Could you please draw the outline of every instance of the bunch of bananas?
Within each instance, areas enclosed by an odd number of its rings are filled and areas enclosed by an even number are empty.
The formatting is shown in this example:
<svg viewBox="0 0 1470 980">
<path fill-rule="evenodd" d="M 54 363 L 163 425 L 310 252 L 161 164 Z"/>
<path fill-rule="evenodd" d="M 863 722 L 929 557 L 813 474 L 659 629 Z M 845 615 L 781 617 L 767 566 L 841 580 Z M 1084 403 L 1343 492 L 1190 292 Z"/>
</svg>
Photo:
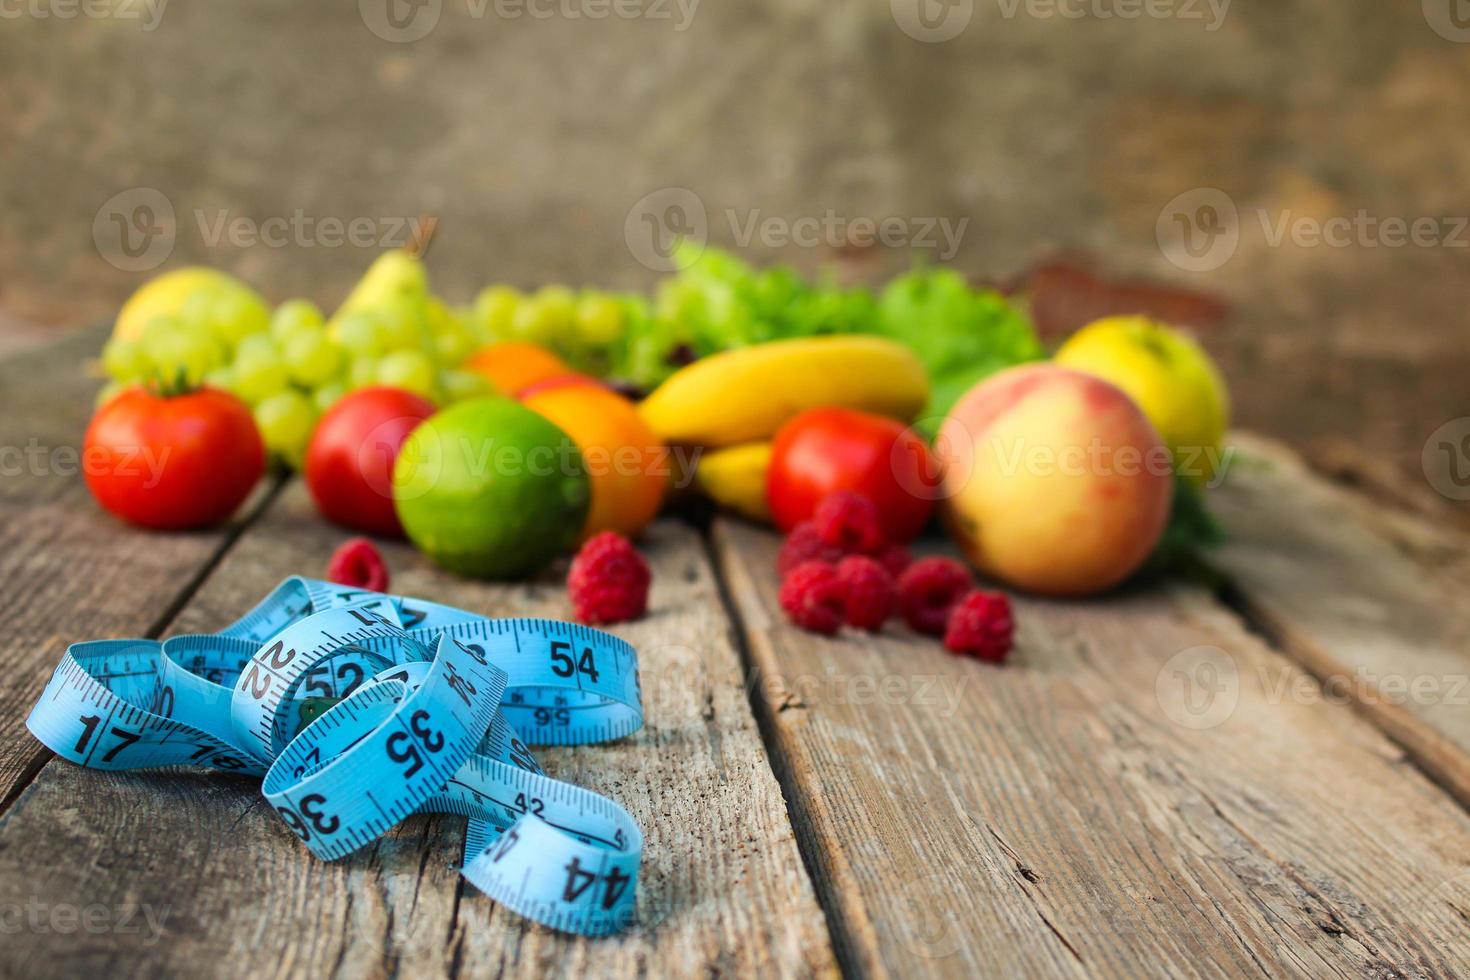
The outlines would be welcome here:
<svg viewBox="0 0 1470 980">
<path fill-rule="evenodd" d="M 673 374 L 639 405 L 640 416 L 666 442 L 704 447 L 695 475 L 696 484 L 717 503 L 756 519 L 768 519 L 765 501 L 765 474 L 770 458 L 770 440 L 786 421 L 810 408 L 845 407 L 909 421 L 922 410 L 929 398 L 929 385 L 922 364 L 908 347 L 886 338 L 863 335 L 831 335 L 771 342 L 728 351 L 696 361 Z"/>
</svg>

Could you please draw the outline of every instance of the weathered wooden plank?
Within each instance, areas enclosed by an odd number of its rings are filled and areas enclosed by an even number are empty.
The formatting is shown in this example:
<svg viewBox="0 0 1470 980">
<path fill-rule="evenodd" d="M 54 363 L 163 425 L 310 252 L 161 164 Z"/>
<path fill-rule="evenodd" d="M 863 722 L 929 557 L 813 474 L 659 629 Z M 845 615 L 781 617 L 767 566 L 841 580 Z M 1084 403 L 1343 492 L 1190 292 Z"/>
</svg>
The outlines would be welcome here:
<svg viewBox="0 0 1470 980">
<path fill-rule="evenodd" d="M 1228 531 L 1228 539 L 1211 561 L 1229 578 L 1232 596 L 1249 618 L 1316 676 L 1335 699 L 1353 704 L 1404 748 L 1414 760 L 1464 803 L 1470 806 L 1470 604 L 1463 586 L 1470 578 L 1470 540 L 1443 521 L 1433 521 L 1400 509 L 1382 507 L 1365 497 L 1316 476 L 1294 453 L 1277 443 L 1239 435 L 1240 456 L 1212 502 Z"/>
<path fill-rule="evenodd" d="M 0 309 L 0 360 L 16 356 L 26 351 L 55 342 L 63 337 L 70 328 L 48 326 L 23 319 Z"/>
<path fill-rule="evenodd" d="M 1375 730 L 1349 711 L 1311 697 L 1313 682 L 1204 592 L 1191 588 L 1127 593 L 1092 602 L 1017 601 L 1018 650 L 1002 669 L 956 658 L 894 625 L 873 639 L 815 637 L 790 627 L 775 603 L 775 536 L 743 525 L 719 523 L 714 544 L 760 680 L 758 711 L 845 968 L 870 975 L 1024 976 L 1453 975 L 1470 969 L 1470 939 L 1464 926 L 1470 893 L 1470 819 Z"/>
<path fill-rule="evenodd" d="M 647 721 L 643 732 L 613 745 L 536 753 L 551 773 L 616 797 L 631 810 L 647 834 L 637 927 L 616 938 L 588 942 L 529 924 L 462 883 L 455 872 L 464 821 L 449 817 L 415 817 L 362 853 L 328 865 L 313 859 L 260 800 L 252 781 L 222 777 L 100 774 L 52 761 L 0 825 L 0 908 L 9 902 L 145 904 L 172 914 L 159 940 L 145 948 L 142 937 L 78 935 L 62 949 L 46 935 L 9 936 L 0 951 L 0 973 L 44 962 L 59 975 L 126 969 L 132 957 L 146 954 L 150 974 L 210 973 L 500 975 L 829 975 L 836 973 L 829 938 L 741 682 L 740 662 L 707 556 L 695 531 L 674 522 L 651 529 L 646 548 L 656 579 L 649 617 L 617 630 L 639 648 Z M 300 486 L 292 486 L 226 557 L 171 628 L 183 631 L 216 628 L 236 616 L 288 573 L 319 574 L 332 546 L 347 535 L 321 522 Z M 568 615 L 563 588 L 553 577 L 529 584 L 496 586 L 460 581 L 435 570 L 404 545 L 384 547 L 395 573 L 393 588 L 493 614 Z"/>
<path fill-rule="evenodd" d="M 99 328 L 76 332 L 48 347 L 7 358 L 0 365 L 0 592 L 5 598 L 4 632 L 0 640 L 0 776 L 0 813 L 47 755 L 24 730 L 24 720 L 68 642 L 100 636 L 138 636 L 161 628 L 169 613 L 195 585 L 198 577 L 227 546 L 238 526 L 198 533 L 159 535 L 132 529 L 101 511 L 89 497 L 81 476 L 81 442 L 99 382 L 86 377 L 82 362 L 95 355 L 106 332 Z M 241 510 L 242 521 L 263 497 L 263 493 Z"/>
</svg>

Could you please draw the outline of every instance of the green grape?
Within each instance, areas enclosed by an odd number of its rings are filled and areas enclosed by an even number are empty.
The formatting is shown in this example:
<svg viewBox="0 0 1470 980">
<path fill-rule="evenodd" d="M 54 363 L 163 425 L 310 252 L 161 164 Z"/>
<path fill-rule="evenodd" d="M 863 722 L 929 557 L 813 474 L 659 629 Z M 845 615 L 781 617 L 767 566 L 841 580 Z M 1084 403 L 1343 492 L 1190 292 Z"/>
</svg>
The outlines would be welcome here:
<svg viewBox="0 0 1470 980">
<path fill-rule="evenodd" d="M 545 345 L 552 345 L 570 334 L 574 321 L 576 309 L 576 299 L 571 290 L 563 286 L 545 286 L 517 307 L 512 323 L 512 332 L 517 338 Z"/>
<path fill-rule="evenodd" d="M 245 337 L 236 349 L 235 356 L 237 361 L 243 359 L 259 355 L 279 358 L 281 351 L 267 333 Z"/>
<path fill-rule="evenodd" d="M 139 342 L 114 338 L 107 342 L 102 351 L 102 360 L 104 368 L 113 379 L 123 381 L 140 379 L 148 373 L 150 366 L 150 359 Z"/>
<path fill-rule="evenodd" d="M 235 371 L 231 366 L 224 366 L 213 369 L 203 376 L 203 384 L 217 389 L 234 392 L 237 383 Z"/>
<path fill-rule="evenodd" d="M 383 352 L 387 333 L 378 317 L 370 313 L 360 312 L 346 315 L 332 325 L 328 335 L 345 350 L 354 355 L 373 357 Z"/>
<path fill-rule="evenodd" d="M 317 389 L 312 396 L 312 400 L 317 411 L 324 413 L 347 393 L 346 385 L 340 382 L 331 382 Z"/>
<path fill-rule="evenodd" d="M 254 416 L 262 439 L 267 449 L 280 457 L 295 468 L 300 468 L 315 422 L 316 414 L 310 400 L 299 391 L 287 389 L 262 400 L 254 409 Z"/>
<path fill-rule="evenodd" d="M 430 295 L 423 303 L 424 322 L 431 333 L 436 334 L 451 320 L 453 315 L 448 306 L 439 297 Z"/>
<path fill-rule="evenodd" d="M 421 305 L 406 301 L 397 301 L 379 308 L 376 312 L 382 325 L 383 346 L 385 350 L 401 350 L 405 349 L 422 350 L 426 345 L 427 332 L 424 311 Z"/>
<path fill-rule="evenodd" d="M 145 328 L 141 343 L 154 373 L 167 384 L 178 382 L 188 385 L 198 385 L 207 373 L 223 363 L 224 354 L 214 337 L 208 334 L 186 329 L 177 318 L 161 318 L 153 321 Z"/>
<path fill-rule="evenodd" d="M 512 287 L 504 285 L 493 285 L 485 288 L 476 296 L 472 308 L 471 322 L 482 343 L 489 343 L 511 337 L 513 321 L 518 306 L 523 300 L 522 294 Z"/>
<path fill-rule="evenodd" d="M 235 383 L 233 391 L 248 402 L 257 404 L 283 390 L 287 385 L 287 371 L 273 347 L 269 349 L 255 348 L 239 351 L 234 363 Z"/>
<path fill-rule="evenodd" d="M 350 390 L 357 390 L 378 384 L 378 360 L 371 357 L 357 357 L 352 359 L 348 371 L 347 382 Z"/>
<path fill-rule="evenodd" d="M 342 368 L 343 358 L 341 350 L 320 330 L 301 329 L 296 335 L 291 337 L 284 349 L 284 360 L 292 380 L 308 388 L 314 388 L 335 378 Z"/>
<path fill-rule="evenodd" d="M 487 378 L 475 372 L 454 370 L 442 371 L 438 380 L 448 402 L 454 402 L 470 398 L 495 394 Z"/>
<path fill-rule="evenodd" d="M 457 319 L 450 319 L 442 325 L 435 335 L 435 354 L 440 364 L 451 367 L 459 365 L 480 346 L 471 330 Z"/>
<path fill-rule="evenodd" d="M 624 328 L 623 310 L 617 299 L 609 294 L 587 293 L 578 301 L 576 312 L 576 324 L 578 337 L 585 344 L 600 347 L 611 344 L 622 335 Z"/>
<path fill-rule="evenodd" d="M 275 311 L 270 322 L 269 331 L 273 340 L 284 348 L 289 340 L 299 333 L 320 330 L 323 325 L 323 318 L 319 309 L 307 299 L 292 299 L 281 304 Z"/>
<path fill-rule="evenodd" d="M 218 338 L 231 347 L 237 346 L 244 338 L 267 330 L 270 322 L 270 310 L 252 296 L 234 292 L 225 292 L 215 297 L 209 321 L 212 330 Z"/>
<path fill-rule="evenodd" d="M 403 389 L 437 401 L 436 375 L 434 366 L 428 355 L 418 350 L 400 350 L 386 356 L 378 364 L 377 379 L 380 384 Z"/>
</svg>

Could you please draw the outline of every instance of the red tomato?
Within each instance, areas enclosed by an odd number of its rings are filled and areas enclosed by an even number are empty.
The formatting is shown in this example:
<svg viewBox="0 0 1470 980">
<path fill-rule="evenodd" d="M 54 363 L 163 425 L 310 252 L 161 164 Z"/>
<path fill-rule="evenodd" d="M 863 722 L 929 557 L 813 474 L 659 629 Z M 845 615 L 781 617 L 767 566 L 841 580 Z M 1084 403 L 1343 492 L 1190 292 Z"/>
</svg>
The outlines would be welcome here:
<svg viewBox="0 0 1470 980">
<path fill-rule="evenodd" d="M 391 476 L 396 457 L 411 431 L 437 411 L 433 403 L 405 390 L 386 387 L 371 387 L 348 394 L 329 409 L 316 426 L 305 458 L 305 478 L 321 515 L 345 526 L 387 536 L 403 536 L 403 531 L 394 507 Z"/>
<path fill-rule="evenodd" d="M 249 408 L 235 396 L 219 390 L 205 388 L 169 397 L 138 387 L 122 391 L 97 410 L 85 435 L 82 466 L 89 490 L 104 509 L 126 520 L 154 529 L 182 529 L 211 525 L 226 519 L 244 500 L 264 472 L 266 453 Z"/>
<path fill-rule="evenodd" d="M 819 503 L 833 491 L 848 490 L 864 494 L 877 506 L 888 538 L 899 544 L 917 537 L 930 516 L 938 491 L 938 469 L 924 441 L 911 430 L 893 419 L 842 408 L 823 408 L 806 411 L 787 422 L 776 434 L 767 479 L 767 500 L 776 523 L 784 532 L 812 517 Z"/>
</svg>

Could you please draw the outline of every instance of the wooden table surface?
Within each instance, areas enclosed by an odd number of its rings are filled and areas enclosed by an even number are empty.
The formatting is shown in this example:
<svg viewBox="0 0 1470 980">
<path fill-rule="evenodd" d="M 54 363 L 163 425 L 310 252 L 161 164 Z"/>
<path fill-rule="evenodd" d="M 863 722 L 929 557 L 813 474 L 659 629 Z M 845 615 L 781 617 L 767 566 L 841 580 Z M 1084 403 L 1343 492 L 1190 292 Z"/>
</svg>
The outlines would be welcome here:
<svg viewBox="0 0 1470 980">
<path fill-rule="evenodd" d="M 1004 669 L 956 658 L 894 626 L 877 637 L 820 638 L 790 628 L 774 606 L 774 534 L 723 518 L 706 530 L 665 519 L 646 538 L 655 580 L 650 616 L 616 630 L 640 649 L 647 727 L 619 744 L 539 752 L 550 773 L 616 797 L 647 833 L 637 926 L 615 938 L 589 942 L 531 924 L 466 886 L 454 872 L 463 820 L 415 816 L 365 851 L 328 865 L 304 851 L 246 778 L 198 774 L 103 774 L 53 759 L 24 729 L 24 719 L 69 641 L 218 629 L 291 573 L 316 575 L 344 533 L 317 519 L 299 481 L 262 489 L 230 527 L 209 533 L 149 536 L 101 514 L 75 472 L 75 453 L 96 387 L 80 371 L 101 337 L 95 330 L 0 360 L 0 592 L 6 600 L 0 659 L 0 974 L 23 975 L 328 974 L 1055 976 L 1449 976 L 1470 973 L 1470 612 L 1467 541 L 1407 509 L 1391 509 L 1313 474 L 1281 446 L 1242 435 L 1229 482 L 1213 496 L 1232 538 L 1214 558 L 1218 580 L 1139 587 L 1095 602 L 1017 600 L 1018 648 Z M 387 547 L 394 589 L 493 614 L 568 615 L 556 572 L 530 584 L 490 585 L 455 579 L 400 545 Z"/>
</svg>

